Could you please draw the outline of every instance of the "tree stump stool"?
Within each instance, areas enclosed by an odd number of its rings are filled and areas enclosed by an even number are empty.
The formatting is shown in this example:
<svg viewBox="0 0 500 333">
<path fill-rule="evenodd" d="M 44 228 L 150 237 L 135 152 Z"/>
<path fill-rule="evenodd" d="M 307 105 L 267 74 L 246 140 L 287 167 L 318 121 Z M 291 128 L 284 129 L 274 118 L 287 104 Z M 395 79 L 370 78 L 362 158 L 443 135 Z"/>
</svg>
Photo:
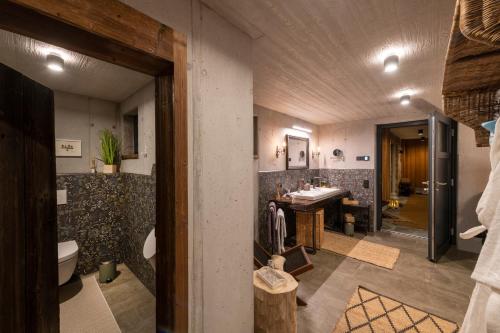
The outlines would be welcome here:
<svg viewBox="0 0 500 333">
<path fill-rule="evenodd" d="M 254 290 L 254 332 L 259 333 L 297 333 L 297 318 L 296 320 L 297 310 L 296 295 L 298 284 L 296 280 L 288 273 L 280 271 L 281 274 L 286 278 L 287 282 L 280 287 L 273 290 L 268 287 L 254 272 L 253 278 Z"/>
</svg>

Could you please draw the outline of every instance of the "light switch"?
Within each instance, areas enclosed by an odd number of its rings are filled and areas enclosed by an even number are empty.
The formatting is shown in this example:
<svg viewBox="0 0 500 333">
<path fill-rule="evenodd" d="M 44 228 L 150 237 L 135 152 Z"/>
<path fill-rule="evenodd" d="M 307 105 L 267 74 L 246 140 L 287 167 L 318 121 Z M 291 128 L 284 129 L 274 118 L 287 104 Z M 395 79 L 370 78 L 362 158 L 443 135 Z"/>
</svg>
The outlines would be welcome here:
<svg viewBox="0 0 500 333">
<path fill-rule="evenodd" d="M 57 190 L 57 205 L 63 205 L 67 204 L 67 190 L 65 189 L 63 190 Z"/>
</svg>

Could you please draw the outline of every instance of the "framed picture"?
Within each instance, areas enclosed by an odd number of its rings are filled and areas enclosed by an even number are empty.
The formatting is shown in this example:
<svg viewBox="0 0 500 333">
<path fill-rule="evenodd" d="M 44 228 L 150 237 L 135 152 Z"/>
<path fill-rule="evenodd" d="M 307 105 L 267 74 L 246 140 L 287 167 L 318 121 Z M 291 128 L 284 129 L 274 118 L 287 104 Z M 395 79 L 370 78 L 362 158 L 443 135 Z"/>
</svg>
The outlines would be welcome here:
<svg viewBox="0 0 500 333">
<path fill-rule="evenodd" d="M 287 135 L 286 138 L 286 143 L 287 147 L 286 154 L 286 170 L 299 169 L 309 169 L 309 139 L 307 138 L 298 137 Z"/>
<path fill-rule="evenodd" d="M 55 151 L 56 157 L 81 157 L 81 140 L 58 139 L 56 139 L 55 147 Z"/>
</svg>

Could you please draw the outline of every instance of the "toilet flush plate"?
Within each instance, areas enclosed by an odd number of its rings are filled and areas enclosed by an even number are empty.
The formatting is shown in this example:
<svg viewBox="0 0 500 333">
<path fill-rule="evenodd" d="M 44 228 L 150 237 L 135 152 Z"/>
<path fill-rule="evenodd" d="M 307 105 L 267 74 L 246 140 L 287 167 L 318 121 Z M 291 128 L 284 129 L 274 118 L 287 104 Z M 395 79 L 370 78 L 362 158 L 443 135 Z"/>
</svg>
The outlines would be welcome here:
<svg viewBox="0 0 500 333">
<path fill-rule="evenodd" d="M 57 190 L 57 205 L 63 205 L 67 204 L 67 190 L 65 189 L 63 190 Z"/>
</svg>

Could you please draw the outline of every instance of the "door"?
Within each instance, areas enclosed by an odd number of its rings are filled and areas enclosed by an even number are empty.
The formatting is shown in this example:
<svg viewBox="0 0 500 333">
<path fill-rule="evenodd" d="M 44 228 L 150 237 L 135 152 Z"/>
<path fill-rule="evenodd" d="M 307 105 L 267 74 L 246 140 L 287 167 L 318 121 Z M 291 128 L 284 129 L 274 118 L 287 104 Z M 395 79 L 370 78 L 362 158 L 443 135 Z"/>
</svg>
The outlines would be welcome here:
<svg viewBox="0 0 500 333">
<path fill-rule="evenodd" d="M 439 113 L 435 112 L 429 119 L 430 140 L 429 179 L 429 198 L 430 202 L 429 217 L 429 260 L 436 262 L 448 249 L 452 240 L 453 210 L 453 167 L 455 157 L 453 153 L 454 130 L 452 120 Z"/>
<path fill-rule="evenodd" d="M 0 253 L 0 332 L 59 332 L 59 326 L 57 241 L 54 122 L 53 91 L 39 84 L 6 66 L 0 64 Z"/>
</svg>

